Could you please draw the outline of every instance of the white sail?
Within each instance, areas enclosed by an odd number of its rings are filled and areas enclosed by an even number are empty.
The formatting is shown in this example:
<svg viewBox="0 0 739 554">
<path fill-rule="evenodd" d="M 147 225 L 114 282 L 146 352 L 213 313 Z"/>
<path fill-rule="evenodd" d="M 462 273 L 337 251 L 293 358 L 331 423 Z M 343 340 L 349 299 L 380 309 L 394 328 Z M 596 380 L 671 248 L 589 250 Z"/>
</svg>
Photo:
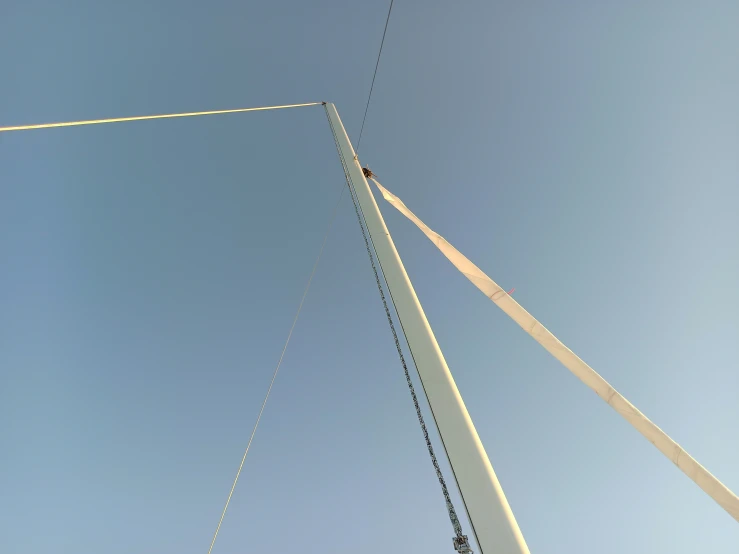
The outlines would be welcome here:
<svg viewBox="0 0 739 554">
<path fill-rule="evenodd" d="M 618 392 L 594 370 L 561 342 L 496 283 L 441 236 L 426 225 L 406 207 L 402 201 L 373 179 L 385 199 L 416 225 L 469 280 L 560 362 L 615 410 L 654 445 L 735 519 L 739 522 L 739 498 Z"/>
</svg>

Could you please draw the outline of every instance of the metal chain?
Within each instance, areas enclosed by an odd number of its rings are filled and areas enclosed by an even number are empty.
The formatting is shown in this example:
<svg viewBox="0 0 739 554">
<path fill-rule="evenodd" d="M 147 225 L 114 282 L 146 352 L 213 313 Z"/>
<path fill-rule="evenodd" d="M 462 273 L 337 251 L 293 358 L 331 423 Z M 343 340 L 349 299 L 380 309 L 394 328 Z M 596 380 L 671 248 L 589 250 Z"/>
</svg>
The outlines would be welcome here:
<svg viewBox="0 0 739 554">
<path fill-rule="evenodd" d="M 394 341 L 404 372 L 409 389 L 430 457 L 443 493 L 449 517 L 455 532 L 454 547 L 458 552 L 469 554 L 473 552 L 469 544 L 468 537 L 464 534 L 453 504 L 444 478 L 434 451 L 407 365 L 384 291 L 381 282 L 377 268 L 358 203 L 346 161 L 339 147 L 336 132 L 329 117 L 329 122 L 344 170 L 346 180 L 360 227 L 365 245 L 377 286 Z"/>
</svg>

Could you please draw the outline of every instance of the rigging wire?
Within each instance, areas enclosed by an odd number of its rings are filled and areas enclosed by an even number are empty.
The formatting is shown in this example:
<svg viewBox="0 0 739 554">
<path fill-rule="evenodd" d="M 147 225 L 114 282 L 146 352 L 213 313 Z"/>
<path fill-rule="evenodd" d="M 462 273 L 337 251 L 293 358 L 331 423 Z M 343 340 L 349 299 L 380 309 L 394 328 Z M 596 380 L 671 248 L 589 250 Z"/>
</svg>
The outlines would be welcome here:
<svg viewBox="0 0 739 554">
<path fill-rule="evenodd" d="M 386 20 L 375 68 L 372 80 L 367 102 L 361 127 L 357 144 L 356 153 L 358 153 L 360 148 L 363 131 L 365 124 L 372 94 L 381 56 L 386 34 L 394 1 L 395 0 L 391 0 Z"/>
<path fill-rule="evenodd" d="M 0 127 L 0 132 L 18 131 L 59 127 L 64 127 L 110 123 L 144 120 L 187 117 L 209 115 L 273 110 L 320 105 L 320 101 L 311 103 L 258 107 L 222 110 L 153 115 L 112 118 L 92 120 L 86 120 L 40 124 Z"/>
<path fill-rule="evenodd" d="M 354 184 L 345 158 L 338 142 L 336 132 L 326 107 L 324 105 L 329 123 L 345 174 L 346 183 L 351 195 L 354 208 L 360 227 L 367 252 L 386 316 L 403 369 L 406 380 L 431 460 L 433 465 L 445 499 L 448 515 L 455 533 L 453 541 L 455 550 L 461 554 L 473 554 L 468 538 L 464 533 L 452 501 L 444 478 L 432 445 L 406 361 L 381 282 L 379 273 L 383 273 L 381 264 L 378 257 L 376 264 L 372 252 L 374 244 L 365 227 L 365 222 L 362 209 L 358 202 L 354 188 Z M 392 301 L 392 292 L 388 289 Z M 378 273 L 377 265 L 381 266 L 379 272 Z M 401 330 L 405 333 L 401 323 Z"/>
<path fill-rule="evenodd" d="M 342 187 L 340 195 L 332 213 L 328 227 L 302 296 L 277 364 L 247 445 L 229 493 L 207 554 L 211 554 L 242 470 L 269 397 L 288 346 L 305 301 L 318 266 L 329 235 L 337 214 L 339 206 L 343 198 L 344 192 L 344 187 Z"/>
</svg>

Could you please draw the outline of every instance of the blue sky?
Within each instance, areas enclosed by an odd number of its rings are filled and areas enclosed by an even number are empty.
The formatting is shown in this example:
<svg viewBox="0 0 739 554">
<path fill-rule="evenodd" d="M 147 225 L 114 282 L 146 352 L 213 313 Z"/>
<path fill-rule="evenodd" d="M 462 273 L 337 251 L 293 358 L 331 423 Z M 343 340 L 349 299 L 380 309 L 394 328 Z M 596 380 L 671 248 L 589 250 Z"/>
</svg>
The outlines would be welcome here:
<svg viewBox="0 0 739 554">
<path fill-rule="evenodd" d="M 15 554 L 162 554 L 205 553 L 344 179 L 322 108 L 3 134 L 0 142 L 0 551 Z M 391 191 L 504 287 L 515 287 L 517 300 L 728 486 L 739 491 L 739 292 L 739 125 L 738 4 L 734 2 L 626 2 L 396 2 L 359 156 Z M 214 552 L 451 552 L 451 530 L 386 324 L 351 207 L 345 197 Z M 334 101 L 353 140 L 357 138 L 387 9 L 386 2 L 3 1 L 0 5 L 0 125 L 317 101 Z M 735 553 L 739 542 L 739 525 L 627 424 L 490 303 L 401 215 L 379 204 L 532 552 L 539 553 Z"/>
</svg>

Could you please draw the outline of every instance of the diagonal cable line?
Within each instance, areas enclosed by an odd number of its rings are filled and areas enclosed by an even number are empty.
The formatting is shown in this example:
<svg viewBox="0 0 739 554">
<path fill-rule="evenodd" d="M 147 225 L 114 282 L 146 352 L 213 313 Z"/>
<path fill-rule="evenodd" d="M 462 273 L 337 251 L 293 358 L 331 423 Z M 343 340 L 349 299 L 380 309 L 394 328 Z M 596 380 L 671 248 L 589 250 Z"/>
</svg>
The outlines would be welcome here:
<svg viewBox="0 0 739 554">
<path fill-rule="evenodd" d="M 344 192 L 344 187 L 342 187 L 341 193 L 333 211 L 326 233 L 324 237 L 317 257 L 308 280 L 287 337 L 269 386 L 248 442 L 240 464 L 222 512 L 207 554 L 211 554 L 242 470 L 269 397 L 288 346 L 299 317 L 326 244 L 329 235 L 337 214 Z"/>
<path fill-rule="evenodd" d="M 380 60 L 389 22 L 394 0 L 391 0 L 386 20 L 381 42 L 376 64 L 370 89 L 366 106 L 357 144 L 356 153 L 358 154 L 361 142 L 363 131 L 365 124 L 369 107 Z"/>
</svg>

